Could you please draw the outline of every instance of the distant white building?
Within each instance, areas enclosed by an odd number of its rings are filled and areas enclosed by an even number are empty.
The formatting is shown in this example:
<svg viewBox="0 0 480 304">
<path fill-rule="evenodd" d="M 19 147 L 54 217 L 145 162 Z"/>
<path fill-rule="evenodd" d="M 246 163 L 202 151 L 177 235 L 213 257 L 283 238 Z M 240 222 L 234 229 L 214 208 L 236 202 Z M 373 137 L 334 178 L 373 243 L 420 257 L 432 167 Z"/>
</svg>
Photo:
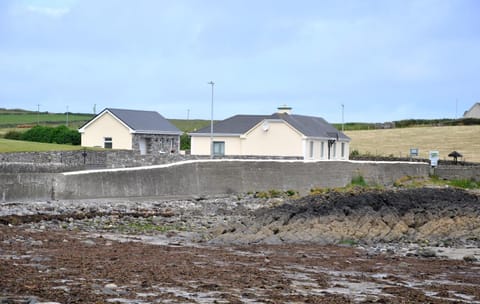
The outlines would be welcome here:
<svg viewBox="0 0 480 304">
<path fill-rule="evenodd" d="M 463 118 L 479 118 L 480 120 L 480 102 L 478 102 L 474 104 L 469 110 L 464 113 Z"/>
</svg>

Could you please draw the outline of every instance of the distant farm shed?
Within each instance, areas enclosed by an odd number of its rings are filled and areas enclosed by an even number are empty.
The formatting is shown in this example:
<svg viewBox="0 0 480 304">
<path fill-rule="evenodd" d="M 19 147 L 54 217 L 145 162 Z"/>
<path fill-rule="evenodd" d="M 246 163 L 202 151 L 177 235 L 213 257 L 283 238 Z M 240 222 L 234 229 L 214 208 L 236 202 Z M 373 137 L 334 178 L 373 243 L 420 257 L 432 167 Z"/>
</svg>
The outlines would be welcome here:
<svg viewBox="0 0 480 304">
<path fill-rule="evenodd" d="M 180 146 L 180 135 L 183 133 L 156 111 L 129 110 L 125 109 L 106 108 L 93 118 L 82 126 L 79 130 L 81 134 L 81 145 L 85 147 L 99 147 L 117 149 L 125 149 L 137 151 L 141 154 L 166 153 L 178 153 Z"/>
<path fill-rule="evenodd" d="M 464 113 L 463 117 L 466 118 L 476 118 L 480 119 L 480 102 L 478 102 L 474 104 L 469 110 Z"/>
</svg>

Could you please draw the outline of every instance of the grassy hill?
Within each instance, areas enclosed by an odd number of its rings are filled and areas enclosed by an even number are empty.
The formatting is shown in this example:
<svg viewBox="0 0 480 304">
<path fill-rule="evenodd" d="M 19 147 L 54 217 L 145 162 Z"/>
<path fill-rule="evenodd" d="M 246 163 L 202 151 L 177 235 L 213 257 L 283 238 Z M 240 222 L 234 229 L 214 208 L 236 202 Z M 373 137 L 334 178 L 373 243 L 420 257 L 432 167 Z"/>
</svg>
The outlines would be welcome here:
<svg viewBox="0 0 480 304">
<path fill-rule="evenodd" d="M 194 120 L 174 119 L 167 119 L 175 126 L 182 131 L 186 132 L 190 132 L 198 130 L 205 127 L 210 126 L 210 120 Z"/>
<path fill-rule="evenodd" d="M 367 154 L 387 156 L 391 155 L 404 157 L 409 155 L 410 148 L 419 148 L 420 158 L 428 158 L 428 154 L 430 150 L 439 150 L 441 159 L 449 159 L 448 154 L 454 150 L 456 150 L 461 153 L 466 161 L 480 162 L 480 125 L 473 126 L 459 126 L 425 127 L 403 128 L 353 131 L 345 131 L 345 134 L 349 136 L 352 140 L 350 144 L 350 151 L 357 150 L 362 154 Z"/>
<path fill-rule="evenodd" d="M 41 112 L 37 114 L 36 112 L 21 112 L 17 110 L 8 111 L 0 111 L 0 128 L 15 128 L 21 126 L 30 125 L 34 125 L 38 123 L 44 125 L 51 125 L 66 124 L 67 118 L 66 113 L 49 113 Z M 69 113 L 68 118 L 69 125 L 76 126 L 80 125 L 92 118 L 94 116 L 91 114 L 79 114 Z"/>
</svg>

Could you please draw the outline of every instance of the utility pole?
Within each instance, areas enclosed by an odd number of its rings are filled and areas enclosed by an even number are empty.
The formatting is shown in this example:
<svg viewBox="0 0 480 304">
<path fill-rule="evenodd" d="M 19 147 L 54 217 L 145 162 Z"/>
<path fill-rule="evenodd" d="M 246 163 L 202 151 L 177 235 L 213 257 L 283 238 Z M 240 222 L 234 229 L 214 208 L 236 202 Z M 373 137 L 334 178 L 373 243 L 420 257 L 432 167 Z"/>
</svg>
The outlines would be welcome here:
<svg viewBox="0 0 480 304">
<path fill-rule="evenodd" d="M 207 83 L 211 85 L 211 113 L 210 132 L 210 158 L 213 159 L 214 152 L 213 135 L 213 110 L 214 92 L 214 87 L 215 83 L 212 81 L 211 81 Z"/>
<path fill-rule="evenodd" d="M 340 105 L 342 106 L 342 132 L 344 132 L 344 104 Z"/>
<path fill-rule="evenodd" d="M 37 104 L 37 125 L 39 125 L 39 114 L 40 104 Z"/>
<path fill-rule="evenodd" d="M 458 119 L 458 99 L 456 99 L 455 115 L 455 119 Z"/>
<path fill-rule="evenodd" d="M 66 109 L 66 125 L 68 128 L 69 120 L 69 107 L 67 104 Z"/>
</svg>

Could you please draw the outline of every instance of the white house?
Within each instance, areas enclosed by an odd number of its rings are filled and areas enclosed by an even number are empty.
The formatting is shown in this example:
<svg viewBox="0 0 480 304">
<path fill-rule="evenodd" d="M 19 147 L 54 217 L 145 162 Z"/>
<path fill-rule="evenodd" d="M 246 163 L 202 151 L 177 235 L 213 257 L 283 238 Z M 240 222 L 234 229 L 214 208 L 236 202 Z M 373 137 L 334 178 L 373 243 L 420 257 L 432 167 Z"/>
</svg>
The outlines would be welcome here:
<svg viewBox="0 0 480 304">
<path fill-rule="evenodd" d="M 79 130 L 81 134 L 81 145 L 85 147 L 101 147 L 106 148 L 135 150 L 142 154 L 161 153 L 178 153 L 180 146 L 180 135 L 183 133 L 157 112 L 153 111 L 148 111 L 106 108 L 93 118 L 82 126 Z"/>
<path fill-rule="evenodd" d="M 338 130 L 322 118 L 318 117 L 291 114 L 291 107 L 279 107 L 277 113 L 270 115 L 237 115 L 213 124 L 213 145 L 211 140 L 210 126 L 191 133 L 191 155 L 210 155 L 213 146 L 213 156 L 265 156 L 288 157 L 298 157 L 307 160 L 347 160 L 349 156 L 349 146 L 350 138 Z"/>
<path fill-rule="evenodd" d="M 480 119 L 480 102 L 478 102 L 474 104 L 469 110 L 464 113 L 463 117 L 466 118 L 476 118 Z"/>
</svg>

